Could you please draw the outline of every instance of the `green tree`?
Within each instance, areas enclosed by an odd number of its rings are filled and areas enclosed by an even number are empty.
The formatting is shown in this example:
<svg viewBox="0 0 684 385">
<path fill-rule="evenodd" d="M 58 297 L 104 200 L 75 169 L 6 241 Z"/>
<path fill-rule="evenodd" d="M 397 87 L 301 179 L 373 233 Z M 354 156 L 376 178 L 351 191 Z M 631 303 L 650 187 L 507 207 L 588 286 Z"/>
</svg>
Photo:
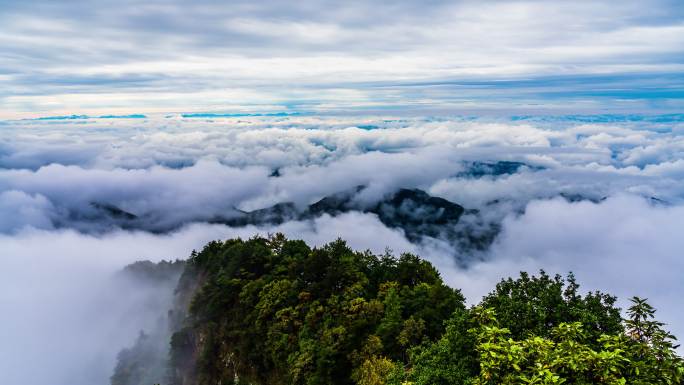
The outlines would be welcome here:
<svg viewBox="0 0 684 385">
<path fill-rule="evenodd" d="M 410 353 L 410 363 L 412 367 L 408 372 L 406 376 L 411 383 L 418 385 L 451 385 L 468 384 L 479 368 L 475 350 L 476 338 L 468 331 L 476 325 L 471 318 L 470 312 L 462 308 L 453 313 L 452 317 L 445 322 L 446 330 L 439 340 L 412 349 Z"/>
<path fill-rule="evenodd" d="M 420 344 L 435 341 L 444 331 L 444 322 L 456 309 L 464 309 L 463 298 L 459 291 L 446 286 L 432 264 L 406 253 L 397 259 L 388 253 L 381 256 L 351 250 L 343 240 L 337 240 L 319 248 L 310 248 L 300 241 L 292 241 L 278 234 L 267 238 L 238 239 L 209 243 L 200 253 L 193 253 L 185 272 L 198 283 L 183 329 L 174 336 L 172 366 L 187 368 L 194 357 L 194 374 L 176 379 L 177 384 L 249 383 L 254 384 L 322 384 L 383 383 L 401 374 L 409 358 L 408 352 Z M 381 342 L 370 350 L 367 346 L 370 340 Z"/>
<path fill-rule="evenodd" d="M 631 298 L 632 304 L 628 310 L 628 318 L 625 322 L 627 335 L 630 339 L 627 353 L 632 363 L 629 375 L 633 380 L 629 383 L 638 384 L 679 384 L 684 383 L 684 361 L 677 355 L 675 349 L 679 346 L 674 343 L 677 339 L 669 332 L 663 328 L 664 324 L 655 319 L 655 309 L 643 299 L 638 297 Z"/>
<path fill-rule="evenodd" d="M 624 320 L 628 334 L 602 335 L 594 341 L 590 335 L 584 331 L 581 322 L 561 323 L 552 329 L 549 338 L 531 335 L 522 340 L 512 339 L 509 330 L 500 326 L 492 309 L 476 308 L 475 313 L 479 320 L 479 326 L 471 331 L 476 335 L 480 367 L 480 373 L 474 381 L 474 385 L 515 384 L 566 384 L 570 385 L 607 384 L 613 385 L 636 384 L 682 384 L 684 377 L 684 362 L 674 351 L 673 336 L 661 328 L 663 324 L 654 320 L 654 309 L 643 300 L 635 297 L 628 313 L 630 318 Z"/>
<path fill-rule="evenodd" d="M 173 312 L 179 330 L 172 336 L 170 358 L 172 385 L 197 385 L 230 384 L 375 385 L 596 384 L 682 384 L 684 365 L 675 350 L 674 338 L 655 317 L 655 310 L 642 299 L 634 298 L 626 320 L 622 320 L 614 297 L 598 292 L 581 295 L 573 275 L 551 277 L 542 271 L 537 277 L 522 272 L 519 278 L 503 280 L 477 307 L 466 309 L 461 291 L 446 286 L 434 266 L 410 253 L 396 258 L 388 252 L 381 256 L 351 250 L 343 240 L 337 240 L 317 249 L 278 234 L 267 238 L 235 239 L 207 244 L 200 252 L 193 252 L 180 279 L 177 294 L 182 307 Z M 126 378 L 144 378 L 145 366 L 138 364 L 134 354 L 128 354 Z"/>
<path fill-rule="evenodd" d="M 590 292 L 583 296 L 579 292 L 579 285 L 571 272 L 565 280 L 559 274 L 552 278 L 542 270 L 537 277 L 521 271 L 519 279 L 508 278 L 497 284 L 495 290 L 481 300 L 480 306 L 493 309 L 496 313 L 499 324 L 508 329 L 513 338 L 522 339 L 529 335 L 549 337 L 552 330 L 561 323 L 580 322 L 585 332 L 595 341 L 603 334 L 616 334 L 624 331 L 619 308 L 615 306 L 616 297 L 599 292 Z"/>
</svg>

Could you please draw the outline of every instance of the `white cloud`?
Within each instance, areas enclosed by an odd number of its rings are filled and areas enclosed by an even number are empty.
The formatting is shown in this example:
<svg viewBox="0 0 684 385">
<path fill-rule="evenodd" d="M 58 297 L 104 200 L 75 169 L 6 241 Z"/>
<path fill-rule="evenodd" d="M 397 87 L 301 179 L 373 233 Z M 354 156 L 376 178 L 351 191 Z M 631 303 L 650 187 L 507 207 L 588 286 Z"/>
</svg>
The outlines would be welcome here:
<svg viewBox="0 0 684 385">
<path fill-rule="evenodd" d="M 54 208 L 48 200 L 42 195 L 30 195 L 20 191 L 11 190 L 0 192 L 0 212 L 2 215 L 0 218 L 0 232 L 10 232 L 27 226 L 41 228 L 49 229 L 53 227 L 51 215 Z"/>
<path fill-rule="evenodd" d="M 0 143 L 0 191 L 14 191 L 46 202 L 33 206 L 34 218 L 26 221 L 6 220 L 0 230 L 7 232 L 27 224 L 46 229 L 54 225 L 87 228 L 76 224 L 94 216 L 92 203 L 111 204 L 141 217 L 150 228 L 169 229 L 185 223 L 232 215 L 234 208 L 249 210 L 263 208 L 279 202 L 292 201 L 304 205 L 331 194 L 360 185 L 369 186 L 359 198 L 372 202 L 400 187 L 418 187 L 473 209 L 495 210 L 487 205 L 494 201 L 510 201 L 519 208 L 531 199 L 561 195 L 599 199 L 625 191 L 674 203 L 684 200 L 684 185 L 679 177 L 680 147 L 684 145 L 682 136 L 650 123 L 574 125 L 566 129 L 556 129 L 541 123 L 515 123 L 500 121 L 445 119 L 430 120 L 369 117 L 327 117 L 297 116 L 174 119 L 157 118 L 124 120 L 26 121 L 9 124 Z M 517 161 L 531 165 L 512 175 L 474 179 L 457 177 L 464 169 L 464 161 L 496 161 L 500 160 Z M 1 207 L 4 218 L 14 218 L 15 208 L 9 204 Z M 644 148 L 657 155 L 645 159 Z M 268 177 L 277 168 L 281 177 Z"/>
<path fill-rule="evenodd" d="M 645 199 L 621 194 L 598 204 L 589 202 L 569 203 L 561 199 L 534 201 L 527 206 L 524 215 L 510 217 L 505 221 L 502 234 L 492 249 L 488 261 L 474 264 L 467 270 L 455 270 L 453 281 L 462 289 L 471 302 L 476 302 L 501 279 L 510 276 L 516 277 L 519 271 L 536 272 L 542 269 L 552 274 L 574 272 L 583 290 L 598 290 L 619 296 L 621 307 L 627 308 L 630 296 L 648 297 L 649 303 L 658 309 L 658 319 L 667 323 L 676 336 L 684 337 L 684 326 L 681 322 L 684 312 L 679 305 L 684 286 L 681 278 L 684 273 L 684 259 L 681 254 L 684 246 L 681 229 L 684 224 L 684 206 L 667 207 L 649 204 Z"/>
</svg>

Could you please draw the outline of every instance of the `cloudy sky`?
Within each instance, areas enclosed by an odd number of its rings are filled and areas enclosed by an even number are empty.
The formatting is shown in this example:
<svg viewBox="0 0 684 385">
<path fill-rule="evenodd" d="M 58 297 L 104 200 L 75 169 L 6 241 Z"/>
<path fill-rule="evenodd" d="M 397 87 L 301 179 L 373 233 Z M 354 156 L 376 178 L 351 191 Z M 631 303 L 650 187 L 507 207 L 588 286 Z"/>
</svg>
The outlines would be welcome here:
<svg viewBox="0 0 684 385">
<path fill-rule="evenodd" d="M 105 385 L 114 368 L 116 352 L 132 343 L 140 330 L 154 323 L 163 308 L 156 291 L 116 281 L 116 272 L 131 261 L 184 258 L 210 240 L 280 231 L 318 246 L 342 236 L 356 249 L 417 253 L 433 262 L 450 285 L 461 289 L 474 304 L 499 280 L 522 271 L 574 272 L 585 290 L 604 290 L 625 299 L 634 295 L 646 296 L 677 335 L 684 336 L 683 284 L 684 172 L 684 11 L 680 1 L 397 1 L 389 5 L 360 1 L 192 1 L 159 0 L 25 1 L 0 0 L 0 340 L 0 383 L 10 385 Z M 215 218 L 289 202 L 302 206 L 360 185 L 367 186 L 354 199 L 372 205 L 402 188 L 418 188 L 471 209 L 458 225 L 482 231 L 501 229 L 490 248 L 483 251 L 464 250 L 442 234 L 410 241 L 402 229 L 388 227 L 375 214 L 352 210 L 341 215 L 237 227 L 216 224 Z M 473 175 L 473 165 L 515 161 L 520 167 L 500 175 Z M 133 226 L 125 226 L 102 207 L 121 209 L 141 219 Z"/>
<path fill-rule="evenodd" d="M 111 114 L 264 110 L 328 111 L 423 110 L 432 112 L 455 111 L 483 111 L 506 109 L 579 111 L 627 110 L 681 110 L 684 91 L 684 8 L 679 0 L 571 1 L 426 1 L 404 0 L 383 4 L 365 1 L 235 1 L 117 0 L 0 1 L 0 119 L 75 114 Z"/>
</svg>

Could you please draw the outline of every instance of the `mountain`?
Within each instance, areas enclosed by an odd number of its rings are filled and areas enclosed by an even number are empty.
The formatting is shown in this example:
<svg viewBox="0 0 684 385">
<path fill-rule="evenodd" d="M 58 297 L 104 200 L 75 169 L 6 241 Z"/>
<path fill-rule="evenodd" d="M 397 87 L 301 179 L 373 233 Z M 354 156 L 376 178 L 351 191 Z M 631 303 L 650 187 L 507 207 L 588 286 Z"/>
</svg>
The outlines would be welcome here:
<svg viewBox="0 0 684 385">
<path fill-rule="evenodd" d="M 266 238 L 258 237 L 211 242 L 187 260 L 175 290 L 173 306 L 162 329 L 141 333 L 133 347 L 121 351 L 111 385 L 210 385 L 219 384 L 286 385 L 383 385 L 564 383 L 570 385 L 591 384 L 683 384 L 684 362 L 676 353 L 675 339 L 654 316 L 655 310 L 643 300 L 635 297 L 627 313 L 631 318 L 622 320 L 616 297 L 598 291 L 588 292 L 581 290 L 573 275 L 552 277 L 541 271 L 538 277 L 521 272 L 519 279 L 503 279 L 476 307 L 467 308 L 460 290 L 447 286 L 431 263 L 408 253 L 398 257 L 354 251 L 341 239 L 315 249 L 300 240 L 287 240 L 281 233 Z M 157 281 L 175 268 L 142 262 L 124 270 Z"/>
<path fill-rule="evenodd" d="M 164 233 L 176 230 L 189 223 L 200 222 L 218 223 L 238 227 L 253 225 L 258 226 L 277 225 L 292 220 L 305 221 L 315 219 L 323 215 L 335 216 L 349 212 L 359 212 L 377 215 L 380 221 L 389 228 L 402 230 L 410 242 L 421 243 L 425 237 L 438 238 L 451 244 L 454 248 L 465 251 L 486 249 L 498 231 L 498 223 L 489 215 L 482 215 L 476 210 L 469 210 L 455 202 L 432 196 L 424 191 L 414 188 L 401 188 L 391 191 L 371 202 L 358 199 L 366 187 L 358 186 L 349 190 L 334 193 L 304 207 L 293 202 L 280 202 L 272 206 L 248 212 L 228 207 L 200 212 L 165 212 L 151 211 L 137 212 L 134 204 L 125 205 L 120 202 L 96 201 L 59 208 L 66 216 L 53 218 L 55 228 L 72 228 L 83 232 L 96 233 L 119 229 L 148 231 L 154 233 Z M 542 168 L 520 162 L 508 161 L 485 162 L 481 161 L 468 161 L 463 163 L 463 170 L 452 177 L 460 178 L 502 177 L 526 170 L 536 171 Z M 281 173 L 277 169 L 272 172 L 271 178 L 281 178 Z M 482 209 L 494 211 L 491 206 Z"/>
<path fill-rule="evenodd" d="M 491 176 L 496 177 L 506 175 L 511 175 L 519 172 L 523 169 L 527 169 L 533 171 L 538 171 L 543 169 L 543 167 L 529 165 L 523 162 L 509 161 L 483 162 L 484 161 L 472 161 L 464 163 L 465 170 L 455 175 L 456 177 L 463 178 L 480 178 L 486 176 Z"/>
<path fill-rule="evenodd" d="M 324 215 L 335 216 L 352 211 L 377 215 L 378 219 L 387 227 L 403 231 L 407 239 L 414 243 L 420 243 L 427 237 L 445 240 L 458 252 L 455 256 L 460 263 L 465 258 L 470 258 L 467 253 L 486 249 L 493 241 L 500 229 L 499 225 L 484 220 L 478 210 L 466 209 L 461 205 L 439 197 L 435 197 L 419 189 L 408 189 L 402 188 L 369 205 L 354 198 L 366 187 L 358 185 L 355 189 L 330 195 L 302 208 L 291 202 L 279 203 L 270 207 L 249 212 L 243 212 L 228 218 L 215 217 L 211 222 L 237 227 L 251 225 L 276 225 L 295 220 L 300 221 L 311 220 Z"/>
<path fill-rule="evenodd" d="M 352 191 L 335 194 L 325 197 L 301 210 L 293 203 L 287 202 L 277 204 L 268 208 L 247 212 L 235 217 L 224 219 L 215 219 L 214 222 L 234 226 L 278 224 L 293 220 L 304 220 L 313 219 L 325 214 L 334 216 L 351 211 L 376 214 L 382 223 L 391 228 L 398 228 L 404 230 L 408 239 L 412 241 L 419 241 L 422 236 L 437 236 L 449 226 L 455 226 L 466 210 L 461 206 L 440 197 L 434 197 L 419 189 L 400 189 L 377 203 L 368 207 L 354 200 L 357 193 L 362 191 L 364 187 L 358 187 Z"/>
<path fill-rule="evenodd" d="M 140 331 L 138 337 L 133 345 L 121 351 L 117 357 L 117 363 L 113 374 L 110 379 L 112 385 L 135 385 L 167 383 L 169 341 L 171 337 L 171 332 L 176 328 L 171 323 L 171 313 L 166 313 L 170 306 L 176 307 L 174 301 L 178 298 L 178 294 L 173 292 L 178 288 L 179 278 L 186 269 L 186 262 L 179 260 L 174 261 L 163 261 L 156 263 L 148 261 L 139 261 L 126 266 L 118 273 L 117 278 L 122 280 L 127 287 L 133 287 L 137 290 L 150 291 L 150 297 L 146 299 L 144 308 L 138 310 L 157 315 L 156 327 L 151 330 Z"/>
<path fill-rule="evenodd" d="M 435 341 L 444 331 L 444 322 L 457 311 L 465 311 L 464 298 L 459 290 L 447 287 L 432 264 L 407 253 L 397 258 L 389 255 L 379 256 L 351 250 L 341 239 L 319 248 L 312 248 L 299 240 L 287 240 L 281 234 L 268 238 L 235 239 L 210 242 L 199 252 L 193 252 L 176 287 L 173 308 L 168 314 L 167 330 L 142 332 L 133 346 L 120 352 L 111 385 L 137 385 L 158 383 L 168 385 L 251 384 L 350 384 L 366 354 L 362 350 L 369 340 L 383 344 L 379 351 L 398 362 L 405 359 L 407 349 L 427 341 Z M 143 264 L 149 276 L 156 280 L 155 264 Z M 165 352 L 159 348 L 162 335 L 167 335 Z M 160 367 L 168 368 L 163 374 Z"/>
</svg>

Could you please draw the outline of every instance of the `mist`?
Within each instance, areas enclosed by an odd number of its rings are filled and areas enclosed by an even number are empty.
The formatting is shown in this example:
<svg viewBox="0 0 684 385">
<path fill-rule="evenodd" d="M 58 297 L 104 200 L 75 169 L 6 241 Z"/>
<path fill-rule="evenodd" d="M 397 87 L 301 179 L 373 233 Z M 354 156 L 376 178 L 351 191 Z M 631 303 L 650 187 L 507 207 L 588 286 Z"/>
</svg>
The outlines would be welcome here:
<svg viewBox="0 0 684 385">
<path fill-rule="evenodd" d="M 360 185 L 367 186 L 360 199 L 372 203 L 400 188 L 419 188 L 462 205 L 492 215 L 491 202 L 508 202 L 518 210 L 532 199 L 551 198 L 559 195 L 594 200 L 625 192 L 674 204 L 683 202 L 684 192 L 681 176 L 684 171 L 682 124 L 678 119 L 664 122 L 588 123 L 568 121 L 558 123 L 452 119 L 320 117 L 274 117 L 195 119 L 156 118 L 142 121 L 94 119 L 82 122 L 42 121 L 10 121 L 0 137 L 0 232 L 12 233 L 26 226 L 44 229 L 71 228 L 84 232 L 104 232 L 127 226 L 101 210 L 108 206 L 138 218 L 133 228 L 158 232 L 177 229 L 189 223 L 211 221 L 217 217 L 230 217 L 240 210 L 256 210 L 287 201 L 305 205 L 332 194 Z M 527 166 L 508 176 L 461 177 L 471 163 L 515 160 Z"/>
<path fill-rule="evenodd" d="M 668 328 L 679 338 L 684 338 L 684 310 L 680 307 L 684 283 L 681 278 L 684 271 L 682 227 L 684 223 L 684 206 L 669 206 L 655 205 L 645 199 L 631 195 L 620 195 L 598 203 L 585 201 L 573 203 L 558 199 L 531 202 L 527 207 L 524 215 L 508 217 L 504 222 L 504 228 L 496 243 L 492 246 L 488 261 L 475 263 L 467 269 L 444 272 L 451 284 L 462 289 L 470 303 L 476 303 L 502 278 L 517 275 L 519 271 L 536 272 L 542 269 L 551 274 L 574 272 L 584 292 L 598 290 L 618 296 L 618 305 L 626 309 L 629 303 L 628 299 L 634 296 L 645 298 L 657 309 L 657 318 L 668 324 Z"/>
<path fill-rule="evenodd" d="M 293 238 L 301 238 L 314 245 L 322 245 L 339 237 L 346 239 L 352 248 L 382 253 L 389 247 L 394 253 L 410 252 L 419 254 L 435 264 L 447 283 L 462 290 L 470 303 L 477 303 L 500 279 L 517 275 L 519 271 L 560 273 L 575 272 L 584 290 L 601 290 L 619 295 L 622 304 L 632 295 L 646 296 L 659 311 L 659 316 L 676 333 L 684 331 L 678 322 L 684 314 L 678 306 L 680 294 L 684 288 L 680 279 L 684 266 L 678 254 L 684 245 L 679 233 L 684 212 L 684 208 L 654 206 L 638 196 L 619 196 L 600 203 L 583 202 L 571 203 L 560 199 L 531 202 L 524 215 L 507 217 L 501 235 L 486 260 L 465 268 L 458 267 L 450 257 L 449 246 L 438 240 L 427 240 L 421 245 L 411 244 L 400 231 L 388 229 L 372 214 L 349 213 L 336 217 L 324 216 L 313 221 L 289 222 L 279 226 L 232 228 L 220 225 L 195 224 L 165 235 L 155 235 L 143 232 L 118 231 L 96 236 L 68 230 L 58 231 L 26 230 L 14 235 L 0 237 L 3 253 L 0 282 L 0 303 L 3 309 L 3 345 L 0 371 L 3 384 L 106 384 L 112 373 L 116 355 L 121 349 L 131 346 L 140 331 L 152 331 L 170 306 L 171 287 L 147 286 L 117 279 L 116 274 L 126 264 L 142 259 L 154 261 L 187 257 L 192 249 L 199 249 L 209 240 L 282 232 Z"/>
<path fill-rule="evenodd" d="M 631 295 L 646 296 L 676 335 L 684 335 L 678 299 L 684 290 L 681 229 L 684 224 L 683 143 L 681 122 L 608 122 L 476 120 L 375 117 L 321 117 L 305 116 L 196 119 L 159 118 L 140 121 L 89 119 L 80 124 L 58 121 L 7 121 L 0 136 L 0 330 L 0 383 L 14 385 L 107 385 L 120 350 L 132 346 L 141 330 L 151 332 L 169 308 L 174 285 L 152 286 L 121 278 L 120 271 L 131 262 L 183 259 L 210 240 L 280 233 L 318 246 L 342 237 L 353 249 L 415 253 L 433 262 L 449 285 L 462 290 L 470 304 L 477 303 L 500 279 L 542 269 L 552 274 L 574 271 L 583 290 L 599 290 L 618 295 L 623 308 Z M 281 223 L 228 227 L 215 221 L 288 201 L 301 208 L 329 195 L 359 187 L 365 186 L 354 198 L 360 206 L 374 204 L 402 188 L 417 188 L 463 206 L 467 211 L 458 224 L 499 228 L 491 247 L 481 251 L 464 250 L 439 234 L 409 241 L 402 228 L 389 228 L 374 214 L 354 210 Z M 501 161 L 514 162 L 514 168 L 500 173 L 480 174 L 472 170 Z"/>
</svg>

